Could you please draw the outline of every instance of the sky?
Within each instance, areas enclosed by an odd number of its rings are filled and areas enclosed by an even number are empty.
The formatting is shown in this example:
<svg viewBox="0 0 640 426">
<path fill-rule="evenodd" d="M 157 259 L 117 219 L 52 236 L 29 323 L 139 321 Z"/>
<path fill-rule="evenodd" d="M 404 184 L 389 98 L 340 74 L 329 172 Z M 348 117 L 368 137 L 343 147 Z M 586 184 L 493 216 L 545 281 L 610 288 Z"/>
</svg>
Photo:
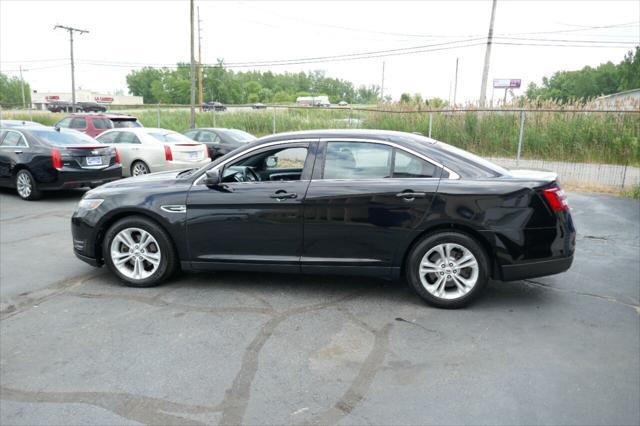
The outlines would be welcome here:
<svg viewBox="0 0 640 426">
<path fill-rule="evenodd" d="M 459 61 L 456 101 L 461 102 L 478 100 L 491 10 L 491 0 L 455 1 L 221 1 L 195 0 L 201 14 L 202 63 L 215 63 L 218 58 L 233 63 L 324 57 L 365 52 L 397 50 L 370 56 L 397 54 L 392 56 L 343 61 L 263 67 L 234 68 L 238 70 L 257 69 L 273 72 L 323 70 L 330 76 L 348 80 L 357 85 L 381 84 L 383 60 L 385 64 L 384 91 L 396 100 L 404 92 L 420 94 L 424 98 L 452 99 L 456 57 Z M 20 65 L 24 70 L 24 78 L 39 92 L 70 91 L 69 43 L 67 31 L 52 29 L 57 24 L 86 29 L 90 33 L 75 35 L 76 87 L 107 93 L 123 90 L 127 94 L 126 75 L 141 64 L 174 64 L 179 61 L 188 62 L 190 57 L 189 2 L 184 0 L 164 1 L 72 1 L 0 0 L 0 72 L 18 77 Z M 521 94 L 530 82 L 537 82 L 559 70 L 575 70 L 609 61 L 620 62 L 627 51 L 640 42 L 640 1 L 534 1 L 498 0 L 495 21 L 495 41 L 514 44 L 494 44 L 490 62 L 488 98 L 492 97 L 491 81 L 495 78 L 522 79 Z M 582 47 L 532 46 L 521 43 L 578 45 Z M 404 54 L 417 46 L 423 46 L 420 53 Z M 495 98 L 502 97 L 502 90 L 495 90 Z"/>
</svg>

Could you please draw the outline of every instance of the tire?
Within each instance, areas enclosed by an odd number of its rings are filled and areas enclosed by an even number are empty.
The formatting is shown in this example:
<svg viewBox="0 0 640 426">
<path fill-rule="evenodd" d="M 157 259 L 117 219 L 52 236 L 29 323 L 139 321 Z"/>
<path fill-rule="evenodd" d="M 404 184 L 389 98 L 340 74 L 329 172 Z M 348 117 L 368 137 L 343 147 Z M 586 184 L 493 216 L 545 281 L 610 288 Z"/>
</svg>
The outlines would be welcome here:
<svg viewBox="0 0 640 426">
<path fill-rule="evenodd" d="M 408 281 L 414 289 L 426 302 L 435 307 L 452 309 L 464 307 L 473 301 L 483 290 L 489 280 L 489 266 L 487 254 L 481 245 L 471 237 L 464 233 L 445 231 L 428 235 L 415 245 L 407 258 L 406 275 Z M 442 263 L 442 253 L 449 260 Z"/>
<path fill-rule="evenodd" d="M 127 286 L 140 288 L 157 286 L 170 277 L 175 271 L 177 267 L 177 257 L 169 236 L 158 224 L 142 216 L 131 216 L 122 219 L 111 226 L 106 233 L 103 241 L 102 250 L 105 263 L 110 270 Z M 150 235 L 152 239 L 147 239 L 149 245 L 137 244 L 143 243 L 144 233 Z M 133 252 L 129 251 L 127 244 L 123 241 L 131 241 Z M 129 259 L 119 266 L 115 266 L 117 260 Z M 154 265 L 148 260 L 153 258 L 158 258 L 158 264 Z M 136 263 L 138 263 L 138 273 L 136 277 Z"/>
<path fill-rule="evenodd" d="M 131 171 L 130 169 L 131 176 L 136 176 L 150 173 L 150 170 L 147 164 L 143 161 L 138 160 L 134 162 L 131 166 Z"/>
<path fill-rule="evenodd" d="M 38 190 L 37 184 L 31 173 L 27 169 L 23 169 L 18 171 L 15 178 L 16 189 L 18 194 L 23 200 L 32 201 L 42 198 L 42 191 Z"/>
</svg>

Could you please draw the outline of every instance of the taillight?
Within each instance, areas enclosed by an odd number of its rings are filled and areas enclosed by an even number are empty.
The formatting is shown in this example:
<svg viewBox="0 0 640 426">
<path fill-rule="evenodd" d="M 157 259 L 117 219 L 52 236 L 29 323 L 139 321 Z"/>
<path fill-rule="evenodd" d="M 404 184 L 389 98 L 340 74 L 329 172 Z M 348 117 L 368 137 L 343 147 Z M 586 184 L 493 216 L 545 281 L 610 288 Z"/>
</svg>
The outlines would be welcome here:
<svg viewBox="0 0 640 426">
<path fill-rule="evenodd" d="M 171 149 L 169 145 L 165 145 L 164 147 L 165 153 L 165 157 L 166 161 L 172 161 L 173 159 L 172 153 Z"/>
<path fill-rule="evenodd" d="M 115 162 L 116 164 L 120 164 L 121 162 L 120 155 L 118 149 L 114 147 L 115 155 Z"/>
<path fill-rule="evenodd" d="M 54 147 L 51 151 L 52 160 L 52 164 L 54 168 L 60 170 L 63 168 L 63 164 L 61 154 L 59 150 L 55 148 Z"/>
<path fill-rule="evenodd" d="M 564 192 L 561 188 L 556 186 L 543 190 L 542 193 L 547 202 L 551 208 L 554 212 L 558 212 L 565 211 L 569 209 L 567 198 Z"/>
</svg>

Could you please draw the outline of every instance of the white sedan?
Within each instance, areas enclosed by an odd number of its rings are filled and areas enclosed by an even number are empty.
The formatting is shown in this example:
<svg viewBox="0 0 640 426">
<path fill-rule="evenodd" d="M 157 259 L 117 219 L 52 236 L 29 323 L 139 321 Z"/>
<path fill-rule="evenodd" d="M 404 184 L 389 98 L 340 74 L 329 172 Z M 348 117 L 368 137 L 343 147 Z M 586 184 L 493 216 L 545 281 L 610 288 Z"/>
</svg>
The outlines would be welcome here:
<svg viewBox="0 0 640 426">
<path fill-rule="evenodd" d="M 158 128 L 116 128 L 104 132 L 95 139 L 105 144 L 113 145 L 119 153 L 124 176 L 135 176 L 155 172 L 199 167 L 211 161 L 205 144 L 198 143 L 179 133 L 170 130 Z"/>
</svg>

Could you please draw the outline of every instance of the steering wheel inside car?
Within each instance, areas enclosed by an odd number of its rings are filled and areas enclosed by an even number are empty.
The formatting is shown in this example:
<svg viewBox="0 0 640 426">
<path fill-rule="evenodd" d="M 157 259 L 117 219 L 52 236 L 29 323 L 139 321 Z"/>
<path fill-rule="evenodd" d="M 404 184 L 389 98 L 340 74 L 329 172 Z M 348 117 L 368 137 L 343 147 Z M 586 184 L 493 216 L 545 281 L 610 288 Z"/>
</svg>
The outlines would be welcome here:
<svg viewBox="0 0 640 426">
<path fill-rule="evenodd" d="M 235 173 L 233 177 L 236 182 L 252 182 L 261 180 L 259 176 L 251 167 L 245 166 L 244 167 L 240 166 L 238 172 Z"/>
</svg>

